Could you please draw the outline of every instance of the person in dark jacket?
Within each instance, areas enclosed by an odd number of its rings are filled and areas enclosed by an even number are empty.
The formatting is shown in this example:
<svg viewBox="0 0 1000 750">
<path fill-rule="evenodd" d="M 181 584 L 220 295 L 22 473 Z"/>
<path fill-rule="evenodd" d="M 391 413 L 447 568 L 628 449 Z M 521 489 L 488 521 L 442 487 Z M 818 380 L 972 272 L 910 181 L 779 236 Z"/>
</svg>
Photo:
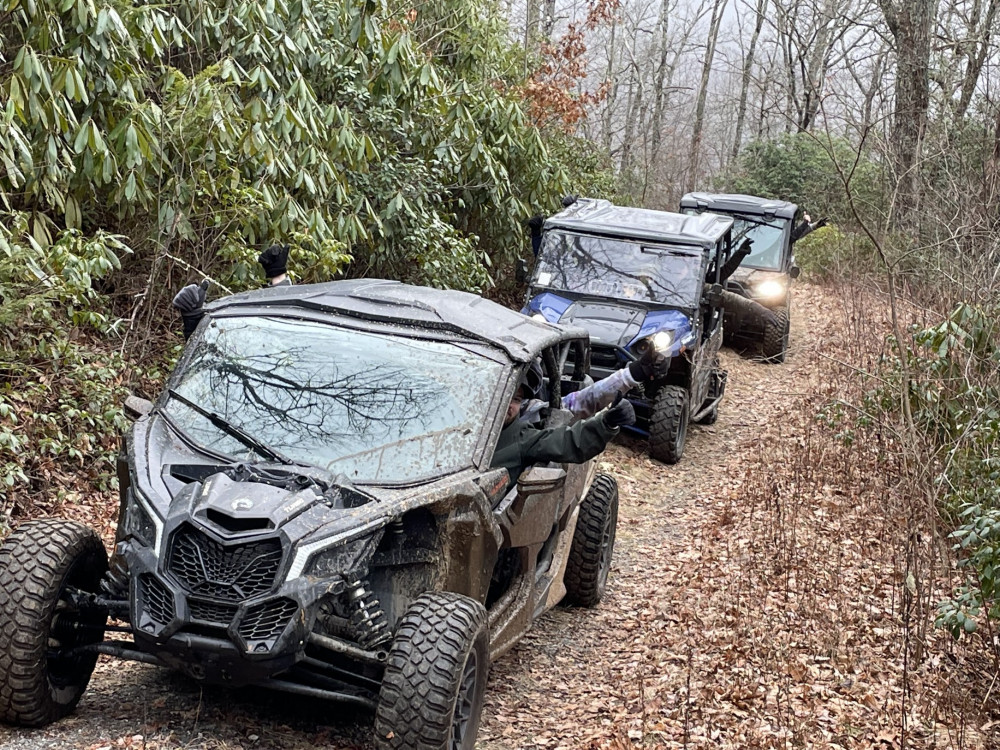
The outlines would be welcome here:
<svg viewBox="0 0 1000 750">
<path fill-rule="evenodd" d="M 620 394 L 609 408 L 591 417 L 577 421 L 572 424 L 541 429 L 530 421 L 519 419 L 522 401 L 530 395 L 523 380 L 509 405 L 491 466 L 506 468 L 511 482 L 516 482 L 522 471 L 533 464 L 550 462 L 571 463 L 582 463 L 600 454 L 622 426 L 635 424 L 635 413 L 631 403 Z"/>
</svg>

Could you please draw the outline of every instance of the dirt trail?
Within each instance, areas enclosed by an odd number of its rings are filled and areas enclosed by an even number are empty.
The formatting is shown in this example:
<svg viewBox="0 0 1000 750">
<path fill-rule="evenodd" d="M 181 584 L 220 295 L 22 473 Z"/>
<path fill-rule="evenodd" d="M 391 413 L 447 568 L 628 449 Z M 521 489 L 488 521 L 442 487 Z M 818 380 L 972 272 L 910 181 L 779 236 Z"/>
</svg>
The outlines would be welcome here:
<svg viewBox="0 0 1000 750">
<path fill-rule="evenodd" d="M 683 462 L 671 468 L 648 460 L 642 442 L 625 440 L 605 453 L 601 466 L 619 479 L 621 511 L 614 569 L 605 601 L 593 610 L 558 608 L 546 615 L 525 640 L 492 669 L 479 745 L 484 749 L 683 746 L 784 747 L 788 743 L 829 747 L 898 747 L 891 739 L 879 746 L 879 716 L 891 707 L 892 680 L 884 680 L 890 699 L 856 692 L 862 678 L 830 670 L 831 657 L 818 654 L 812 662 L 797 652 L 796 627 L 816 630 L 814 623 L 794 623 L 794 608 L 779 605 L 776 617 L 790 637 L 779 644 L 738 635 L 755 624 L 754 599 L 771 600 L 765 580 L 759 598 L 719 549 L 740 549 L 739 534 L 753 529 L 738 522 L 742 510 L 731 505 L 749 465 L 762 459 L 758 441 L 828 382 L 830 362 L 817 345 L 843 324 L 831 310 L 841 304 L 834 294 L 805 284 L 798 291 L 792 321 L 792 352 L 786 364 L 772 367 L 723 350 L 723 361 L 730 373 L 727 397 L 715 426 L 693 428 Z M 76 714 L 52 727 L 33 731 L 0 730 L 0 746 L 8 750 L 51 748 L 369 748 L 370 719 L 320 703 L 261 692 L 202 688 L 190 680 L 150 667 L 103 660 Z M 733 522 L 734 540 L 720 542 L 720 528 Z M 716 628 L 715 615 L 731 617 L 731 630 Z M 843 715 L 829 707 L 842 700 Z M 833 715 L 828 730 L 822 713 Z M 885 595 L 873 587 L 874 602 Z"/>
</svg>

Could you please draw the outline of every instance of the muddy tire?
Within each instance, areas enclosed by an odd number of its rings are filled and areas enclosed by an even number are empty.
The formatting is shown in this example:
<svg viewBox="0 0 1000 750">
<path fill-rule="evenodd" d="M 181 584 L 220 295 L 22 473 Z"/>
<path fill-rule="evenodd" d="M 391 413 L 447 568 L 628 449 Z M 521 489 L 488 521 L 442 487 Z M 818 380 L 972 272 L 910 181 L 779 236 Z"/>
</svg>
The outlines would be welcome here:
<svg viewBox="0 0 1000 750">
<path fill-rule="evenodd" d="M 603 474 L 597 474 L 581 505 L 567 564 L 564 580 L 567 603 L 590 607 L 597 605 L 604 595 L 612 560 L 618 516 L 618 487 L 613 477 Z"/>
<path fill-rule="evenodd" d="M 474 747 L 482 711 L 489 664 L 489 641 L 486 610 L 479 603 L 465 596 L 446 592 L 428 592 L 415 599 L 401 620 L 388 656 L 376 712 L 375 743 L 378 749 L 470 750 Z"/>
<path fill-rule="evenodd" d="M 765 324 L 764 336 L 761 349 L 764 360 L 769 363 L 783 363 L 785 359 L 788 346 L 790 326 L 788 308 L 782 308 L 775 311 L 777 322 Z"/>
<path fill-rule="evenodd" d="M 688 426 L 690 409 L 687 389 L 677 386 L 663 386 L 655 398 L 650 419 L 649 432 L 649 452 L 651 457 L 666 464 L 676 464 L 683 454 Z"/>
<path fill-rule="evenodd" d="M 96 594 L 108 565 L 107 554 L 96 532 L 78 523 L 62 520 L 42 520 L 21 524 L 0 546 L 0 721 L 20 726 L 39 727 L 63 717 L 74 709 L 85 691 L 97 660 L 97 653 L 59 655 L 67 649 L 103 640 L 107 612 L 98 609 L 78 610 L 68 600 L 70 589 Z"/>
</svg>

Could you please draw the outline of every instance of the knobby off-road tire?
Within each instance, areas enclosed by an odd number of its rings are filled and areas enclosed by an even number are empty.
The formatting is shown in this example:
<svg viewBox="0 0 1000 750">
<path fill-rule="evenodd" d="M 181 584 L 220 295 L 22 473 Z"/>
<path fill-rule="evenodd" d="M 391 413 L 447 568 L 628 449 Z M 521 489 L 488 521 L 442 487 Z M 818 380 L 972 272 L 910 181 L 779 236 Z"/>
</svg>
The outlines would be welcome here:
<svg viewBox="0 0 1000 750">
<path fill-rule="evenodd" d="M 462 595 L 445 592 L 430 592 L 422 595 L 413 602 L 401 620 L 388 656 L 376 713 L 375 732 L 376 745 L 379 749 L 436 750 L 473 750 L 478 731 L 488 673 L 489 641 L 486 610 L 478 602 Z"/>
<path fill-rule="evenodd" d="M 783 308 L 774 311 L 777 321 L 765 324 L 764 337 L 762 343 L 762 356 L 767 363 L 781 363 L 785 361 L 789 340 L 790 322 L 787 308 Z"/>
<path fill-rule="evenodd" d="M 0 546 L 0 720 L 15 725 L 36 727 L 48 724 L 70 713 L 83 695 L 97 661 L 97 653 L 59 656 L 60 650 L 103 640 L 106 613 L 91 611 L 83 615 L 77 614 L 67 600 L 67 589 L 96 593 L 108 566 L 107 554 L 96 532 L 78 523 L 62 520 L 42 520 L 22 524 Z M 63 624 L 55 630 L 57 612 Z"/>
<path fill-rule="evenodd" d="M 649 452 L 651 457 L 664 463 L 671 464 L 677 463 L 683 454 L 689 419 L 689 399 L 687 390 L 678 386 L 665 386 L 660 389 L 654 402 L 650 419 L 649 434 Z"/>
<path fill-rule="evenodd" d="M 604 595 L 612 560 L 618 516 L 618 487 L 613 477 L 603 474 L 597 474 L 581 505 L 567 564 L 564 580 L 567 593 L 566 598 L 569 603 L 589 607 L 597 605 Z"/>
</svg>

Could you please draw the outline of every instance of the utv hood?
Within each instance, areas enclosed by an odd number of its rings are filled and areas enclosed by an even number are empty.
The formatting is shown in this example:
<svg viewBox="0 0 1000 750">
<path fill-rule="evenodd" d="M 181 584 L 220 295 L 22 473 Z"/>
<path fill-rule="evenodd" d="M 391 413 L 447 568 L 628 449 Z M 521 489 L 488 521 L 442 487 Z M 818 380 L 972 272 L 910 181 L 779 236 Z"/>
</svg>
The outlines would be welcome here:
<svg viewBox="0 0 1000 750">
<path fill-rule="evenodd" d="M 592 344 L 625 347 L 635 338 L 642 326 L 645 316 L 645 310 L 594 301 L 582 300 L 570 305 L 559 319 L 559 323 L 581 327 L 589 332 Z"/>
<path fill-rule="evenodd" d="M 675 309 L 649 310 L 624 303 L 589 299 L 573 301 L 550 292 L 544 292 L 532 298 L 522 312 L 529 315 L 540 314 L 550 322 L 572 325 L 588 331 L 593 345 L 626 348 L 632 345 L 636 340 L 662 330 L 676 332 L 676 341 L 691 330 L 691 322 L 685 314 Z"/>
</svg>

